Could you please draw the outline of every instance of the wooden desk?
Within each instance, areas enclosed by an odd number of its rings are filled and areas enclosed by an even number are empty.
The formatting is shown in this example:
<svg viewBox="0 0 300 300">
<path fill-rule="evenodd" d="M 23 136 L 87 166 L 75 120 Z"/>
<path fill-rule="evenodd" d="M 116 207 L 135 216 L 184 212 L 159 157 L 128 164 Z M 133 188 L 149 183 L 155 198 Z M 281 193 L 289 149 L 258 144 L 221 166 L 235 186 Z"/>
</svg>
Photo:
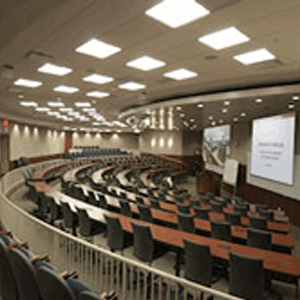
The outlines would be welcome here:
<svg viewBox="0 0 300 300">
<path fill-rule="evenodd" d="M 68 164 L 65 163 L 64 163 L 57 165 L 53 166 L 53 165 L 43 169 L 36 170 L 33 175 L 30 179 L 32 181 L 41 181 L 46 180 L 48 176 L 50 176 L 55 173 L 59 171 Z"/>
</svg>

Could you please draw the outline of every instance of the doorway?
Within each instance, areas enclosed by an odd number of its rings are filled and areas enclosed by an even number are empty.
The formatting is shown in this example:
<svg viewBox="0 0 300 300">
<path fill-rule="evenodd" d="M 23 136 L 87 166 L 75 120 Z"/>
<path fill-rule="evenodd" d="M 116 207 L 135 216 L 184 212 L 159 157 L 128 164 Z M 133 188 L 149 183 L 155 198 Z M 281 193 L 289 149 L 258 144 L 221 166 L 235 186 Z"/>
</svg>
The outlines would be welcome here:
<svg viewBox="0 0 300 300">
<path fill-rule="evenodd" d="M 1 152 L 1 174 L 4 174 L 9 171 L 9 135 L 7 134 L 3 134 L 2 133 L 0 142 Z"/>
</svg>

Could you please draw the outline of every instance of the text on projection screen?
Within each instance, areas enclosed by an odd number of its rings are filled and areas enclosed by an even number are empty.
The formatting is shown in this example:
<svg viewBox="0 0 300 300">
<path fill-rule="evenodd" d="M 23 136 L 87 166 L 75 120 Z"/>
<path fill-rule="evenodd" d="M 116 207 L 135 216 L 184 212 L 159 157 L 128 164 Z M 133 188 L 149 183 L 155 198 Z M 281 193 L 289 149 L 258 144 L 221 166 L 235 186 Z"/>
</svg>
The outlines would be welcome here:
<svg viewBox="0 0 300 300">
<path fill-rule="evenodd" d="M 252 151 L 251 160 L 251 174 L 259 176 L 291 185 L 293 184 L 294 147 L 295 127 L 295 114 L 286 114 L 288 115 L 283 115 L 255 120 L 253 122 Z"/>
</svg>

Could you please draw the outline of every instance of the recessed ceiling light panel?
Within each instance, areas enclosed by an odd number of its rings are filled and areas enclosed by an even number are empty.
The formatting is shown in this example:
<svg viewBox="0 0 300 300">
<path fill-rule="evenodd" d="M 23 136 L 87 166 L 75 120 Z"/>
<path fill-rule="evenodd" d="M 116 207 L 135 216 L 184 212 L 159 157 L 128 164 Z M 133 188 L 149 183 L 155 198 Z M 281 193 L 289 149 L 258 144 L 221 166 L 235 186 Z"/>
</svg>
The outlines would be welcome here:
<svg viewBox="0 0 300 300">
<path fill-rule="evenodd" d="M 134 82 L 126 82 L 128 83 L 121 84 L 118 86 L 120 89 L 124 89 L 132 91 L 143 89 L 145 89 L 146 85 Z"/>
<path fill-rule="evenodd" d="M 246 42 L 250 40 L 247 36 L 234 27 L 228 27 L 230 28 L 223 29 L 219 31 L 209 34 L 199 38 L 198 41 L 216 50 L 220 50 L 223 49 L 239 44 Z"/>
<path fill-rule="evenodd" d="M 75 102 L 75 106 L 80 107 L 91 107 L 91 106 L 90 102 Z"/>
<path fill-rule="evenodd" d="M 195 72 L 187 70 L 187 69 L 182 68 L 169 72 L 165 73 L 163 76 L 177 80 L 183 80 L 191 78 L 198 76 L 199 75 Z"/>
<path fill-rule="evenodd" d="M 86 96 L 90 97 L 101 98 L 108 97 L 110 94 L 106 92 L 96 91 L 92 91 L 87 93 L 86 92 Z"/>
<path fill-rule="evenodd" d="M 38 107 L 37 106 L 36 111 L 41 112 L 49 112 L 50 110 L 50 108 L 44 107 Z"/>
<path fill-rule="evenodd" d="M 177 28 L 184 25 L 201 18 L 211 13 L 204 7 L 198 3 L 194 0 L 164 0 L 164 1 L 147 10 L 145 13 L 150 17 L 172 28 Z"/>
<path fill-rule="evenodd" d="M 33 101 L 21 101 L 20 104 L 21 106 L 28 107 L 37 107 L 38 105 L 39 104 Z"/>
<path fill-rule="evenodd" d="M 58 85 L 60 86 L 55 87 L 53 90 L 57 92 L 67 93 L 72 94 L 70 93 L 75 93 L 79 91 L 79 89 L 75 87 L 63 85 Z"/>
<path fill-rule="evenodd" d="M 95 38 L 93 38 L 84 44 L 75 49 L 75 51 L 79 53 L 89 55 L 98 58 L 103 59 L 108 57 L 122 50 L 121 49 L 121 48 L 109 44 L 99 40 Z"/>
<path fill-rule="evenodd" d="M 72 112 L 73 110 L 73 108 L 72 108 L 63 107 L 58 109 L 62 112 Z"/>
<path fill-rule="evenodd" d="M 265 48 L 261 48 L 256 50 L 241 54 L 234 56 L 234 59 L 245 65 L 248 65 L 263 62 L 273 60 L 276 58 L 275 55 L 274 55 L 266 49 Z"/>
<path fill-rule="evenodd" d="M 14 83 L 14 85 L 27 87 L 32 88 L 36 88 L 42 85 L 42 82 L 38 81 L 32 80 L 21 78 L 17 79 Z"/>
<path fill-rule="evenodd" d="M 64 103 L 56 101 L 51 101 L 47 102 L 47 105 L 51 107 L 64 107 L 65 106 Z"/>
<path fill-rule="evenodd" d="M 141 70 L 146 71 L 152 70 L 166 65 L 166 63 L 164 62 L 148 56 L 145 56 L 138 58 L 127 63 L 126 64 L 127 66 Z"/>
<path fill-rule="evenodd" d="M 38 72 L 50 74 L 60 76 L 64 76 L 72 72 L 73 70 L 70 68 L 69 68 L 62 66 L 55 65 L 50 63 L 47 63 L 38 69 Z"/>
<path fill-rule="evenodd" d="M 94 83 L 97 84 L 103 84 L 111 82 L 114 80 L 112 77 L 102 75 L 98 74 L 92 74 L 83 78 L 83 81 L 88 82 Z"/>
</svg>

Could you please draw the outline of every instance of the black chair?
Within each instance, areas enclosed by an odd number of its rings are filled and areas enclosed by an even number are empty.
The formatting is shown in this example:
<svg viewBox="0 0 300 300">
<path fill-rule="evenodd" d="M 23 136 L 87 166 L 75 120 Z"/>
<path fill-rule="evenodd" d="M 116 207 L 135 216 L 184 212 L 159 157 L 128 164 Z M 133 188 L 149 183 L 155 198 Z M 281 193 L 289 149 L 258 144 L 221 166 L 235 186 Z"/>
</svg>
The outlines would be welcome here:
<svg viewBox="0 0 300 300">
<path fill-rule="evenodd" d="M 184 201 L 183 197 L 179 196 L 175 196 L 175 201 L 178 203 L 183 203 Z"/>
<path fill-rule="evenodd" d="M 240 216 L 245 217 L 247 217 L 248 210 L 247 206 L 243 205 L 234 205 L 234 211 L 240 214 Z"/>
<path fill-rule="evenodd" d="M 210 199 L 206 196 L 200 196 L 201 202 L 205 203 L 206 204 L 210 204 Z"/>
<path fill-rule="evenodd" d="M 132 217 L 132 212 L 129 204 L 127 200 L 122 200 L 120 199 L 119 201 L 120 205 L 121 213 L 126 216 L 131 217 Z"/>
<path fill-rule="evenodd" d="M 213 192 L 209 192 L 207 195 L 208 199 L 210 200 L 214 199 L 215 195 L 215 193 Z"/>
<path fill-rule="evenodd" d="M 28 300 L 26 299 L 35 300 L 42 300 L 36 279 L 36 274 L 33 266 L 27 257 L 18 249 L 13 248 L 9 250 L 9 257 L 12 267 L 13 272 L 16 280 L 19 296 L 19 300 Z"/>
<path fill-rule="evenodd" d="M 92 191 L 88 191 L 88 196 L 89 194 L 88 199 L 88 203 L 92 205 L 98 206 L 98 202 L 99 202 L 96 197 L 95 193 Z"/>
<path fill-rule="evenodd" d="M 201 189 L 197 189 L 197 194 L 200 196 L 205 196 L 205 194 Z"/>
<path fill-rule="evenodd" d="M 8 248 L 2 240 L 0 240 L 0 271 L 1 293 L 1 299 L 6 300 L 19 300 L 18 293 L 16 280 L 15 278 L 9 256 L 9 250 Z"/>
<path fill-rule="evenodd" d="M 78 217 L 79 223 L 79 233 L 84 237 L 91 237 L 103 231 L 104 229 L 104 225 L 101 223 L 95 220 L 91 219 L 88 215 L 86 210 L 77 208 Z"/>
<path fill-rule="evenodd" d="M 235 225 L 240 226 L 241 224 L 241 218 L 239 213 L 231 212 L 225 212 L 225 220 L 232 225 Z"/>
<path fill-rule="evenodd" d="M 247 241 L 247 245 L 254 247 L 270 250 L 271 249 L 272 241 L 272 236 L 271 232 L 265 231 L 264 231 L 257 229 L 249 228 L 248 231 Z"/>
<path fill-rule="evenodd" d="M 98 194 L 99 199 L 98 204 L 98 206 L 104 209 L 108 209 L 108 205 L 106 199 L 106 197 L 104 195 L 100 194 Z"/>
<path fill-rule="evenodd" d="M 229 267 L 230 271 L 229 278 L 229 293 L 232 295 L 244 298 L 250 300 L 264 300 L 264 294 L 265 278 L 263 264 L 263 260 L 258 258 L 254 258 L 241 255 L 236 253 L 230 252 L 230 260 Z"/>
<path fill-rule="evenodd" d="M 196 206 L 199 207 L 200 205 L 200 200 L 192 199 L 188 200 L 190 201 L 190 205 L 194 207 Z"/>
<path fill-rule="evenodd" d="M 212 283 L 213 267 L 213 260 L 210 251 L 209 245 L 199 243 L 183 238 L 184 245 L 185 259 L 185 278 L 205 286 L 210 287 Z"/>
<path fill-rule="evenodd" d="M 134 249 L 133 254 L 140 260 L 144 262 L 148 262 L 150 264 L 156 259 L 163 255 L 167 251 L 162 251 L 162 250 L 157 244 L 156 246 L 152 237 L 151 231 L 149 226 L 136 223 L 134 221 L 130 221 L 133 228 L 134 234 L 133 241 L 133 245 Z"/>
<path fill-rule="evenodd" d="M 142 197 L 138 196 L 136 196 L 136 202 L 140 204 L 144 204 L 144 201 Z"/>
<path fill-rule="evenodd" d="M 195 227 L 193 217 L 194 219 L 194 216 L 189 214 L 185 214 L 183 213 L 177 212 L 178 220 L 178 228 L 179 230 L 191 233 L 194 233 L 195 231 Z"/>
<path fill-rule="evenodd" d="M 50 214 L 50 224 L 53 224 L 55 220 L 56 220 L 62 217 L 62 213 L 61 208 L 58 204 L 57 205 L 53 197 L 49 197 Z"/>
<path fill-rule="evenodd" d="M 205 220 L 209 220 L 209 215 L 210 209 L 198 207 L 194 207 L 195 217 L 197 217 L 197 218 Z"/>
<path fill-rule="evenodd" d="M 108 216 L 110 215 L 105 215 L 106 222 L 107 228 L 107 244 L 109 247 L 111 251 L 113 251 L 117 250 L 122 252 L 124 249 L 132 244 L 132 239 L 130 235 L 125 233 L 122 229 L 120 221 L 118 217 Z"/>
<path fill-rule="evenodd" d="M 150 203 L 150 206 L 157 209 L 160 209 L 160 202 L 154 199 L 149 199 Z"/>
<path fill-rule="evenodd" d="M 177 204 L 178 212 L 184 213 L 185 214 L 189 214 L 190 212 L 190 206 L 186 204 Z"/>
<path fill-rule="evenodd" d="M 39 205 L 38 213 L 39 217 L 43 219 L 44 220 L 46 219 L 49 212 L 49 200 L 48 202 L 49 197 L 43 192 L 38 192 L 38 207 Z"/>
<path fill-rule="evenodd" d="M 223 204 L 215 201 L 210 201 L 210 203 L 212 207 L 212 211 L 218 213 L 222 213 L 223 208 Z"/>
<path fill-rule="evenodd" d="M 266 230 L 267 228 L 267 219 L 262 217 L 249 217 L 249 227 L 251 227 L 257 229 Z"/>
<path fill-rule="evenodd" d="M 151 214 L 150 206 L 145 205 L 141 204 L 137 204 L 137 205 L 139 212 L 139 218 L 144 221 L 152 223 L 153 221 L 152 212 Z"/>
<path fill-rule="evenodd" d="M 78 235 L 76 233 L 76 228 L 78 224 L 78 218 L 76 214 L 71 210 L 69 203 L 65 202 L 62 202 L 61 204 L 62 214 L 63 212 L 64 224 L 65 228 L 69 228 L 72 230 L 72 234 L 74 235 Z"/>
<path fill-rule="evenodd" d="M 269 210 L 261 209 L 260 212 L 261 217 L 263 217 L 267 219 L 269 221 L 274 221 L 274 212 L 271 210 Z"/>
<path fill-rule="evenodd" d="M 75 300 L 75 296 L 70 288 L 66 283 L 64 279 L 55 272 L 54 271 L 44 267 L 42 267 L 37 270 L 37 276 L 36 274 L 37 281 L 40 291 L 43 300 Z"/>
<path fill-rule="evenodd" d="M 259 212 L 262 210 L 264 210 L 268 209 L 268 205 L 266 204 L 256 204 L 256 211 Z"/>
<path fill-rule="evenodd" d="M 222 240 L 227 241 L 232 241 L 231 230 L 230 223 L 226 222 L 219 221 L 215 220 L 211 220 L 211 237 Z"/>
</svg>

